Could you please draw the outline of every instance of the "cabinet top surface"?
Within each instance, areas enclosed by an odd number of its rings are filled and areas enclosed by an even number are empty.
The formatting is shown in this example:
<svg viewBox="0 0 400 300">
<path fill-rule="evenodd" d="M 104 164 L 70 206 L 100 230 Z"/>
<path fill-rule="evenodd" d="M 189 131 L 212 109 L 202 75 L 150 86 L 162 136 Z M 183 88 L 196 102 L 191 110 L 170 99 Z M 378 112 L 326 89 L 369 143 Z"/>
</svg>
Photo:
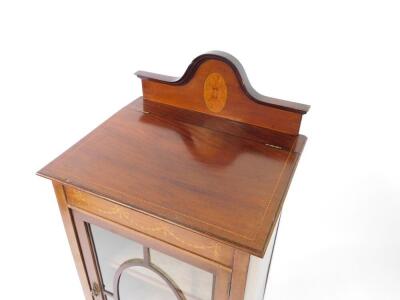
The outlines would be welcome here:
<svg viewBox="0 0 400 300">
<path fill-rule="evenodd" d="M 181 79 L 144 72 L 137 72 L 142 81 L 144 100 L 140 98 L 125 107 L 56 159 L 37 173 L 42 176 L 82 190 L 208 236 L 261 257 L 264 253 L 306 139 L 298 133 L 302 115 L 308 110 L 309 106 L 261 96 L 252 89 L 239 62 L 224 53 L 211 53 L 197 57 Z"/>
<path fill-rule="evenodd" d="M 276 219 L 305 139 L 302 135 L 293 140 L 290 150 L 278 149 L 259 141 L 243 138 L 191 124 L 173 120 L 149 113 L 144 113 L 141 98 L 125 107 L 64 153 L 41 170 L 37 174 L 144 212 L 242 248 L 255 255 L 262 256 L 273 225 Z"/>
</svg>

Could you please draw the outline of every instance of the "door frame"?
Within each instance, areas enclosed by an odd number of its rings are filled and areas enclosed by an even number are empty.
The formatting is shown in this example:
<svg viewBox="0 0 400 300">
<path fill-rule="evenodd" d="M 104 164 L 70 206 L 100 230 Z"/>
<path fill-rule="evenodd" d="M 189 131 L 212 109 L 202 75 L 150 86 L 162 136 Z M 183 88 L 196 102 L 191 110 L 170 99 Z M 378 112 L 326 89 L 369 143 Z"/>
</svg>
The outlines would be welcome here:
<svg viewBox="0 0 400 300">
<path fill-rule="evenodd" d="M 156 250 L 163 253 L 213 274 L 213 299 L 224 300 L 228 300 L 229 298 L 232 275 L 231 269 L 218 263 L 200 256 L 192 253 L 186 250 L 156 239 L 126 226 L 113 222 L 98 216 L 79 209 L 72 209 L 71 213 L 74 221 L 77 234 L 81 248 L 89 281 L 92 289 L 92 297 L 96 300 L 105 300 L 103 284 L 93 240 L 88 224 L 93 224 L 100 227 L 127 238 L 135 241 L 141 244 L 145 247 Z"/>
</svg>

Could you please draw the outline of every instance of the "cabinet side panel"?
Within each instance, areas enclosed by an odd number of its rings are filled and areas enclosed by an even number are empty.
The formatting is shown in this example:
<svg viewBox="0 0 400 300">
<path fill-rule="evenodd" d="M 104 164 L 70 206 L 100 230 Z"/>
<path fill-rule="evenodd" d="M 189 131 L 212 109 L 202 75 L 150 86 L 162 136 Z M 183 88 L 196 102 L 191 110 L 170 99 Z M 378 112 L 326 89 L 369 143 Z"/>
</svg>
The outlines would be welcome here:
<svg viewBox="0 0 400 300">
<path fill-rule="evenodd" d="M 247 280 L 244 300 L 263 300 L 264 298 L 270 268 L 276 237 L 279 225 L 279 219 L 275 226 L 275 227 L 264 256 L 262 259 L 251 255 L 250 260 L 247 276 Z"/>
<path fill-rule="evenodd" d="M 53 181 L 53 185 L 63 222 L 73 256 L 85 297 L 86 300 L 92 300 L 91 290 L 89 284 L 87 276 L 83 258 L 77 237 L 71 213 L 67 205 L 67 201 L 65 195 L 64 189 L 62 184 Z"/>
</svg>

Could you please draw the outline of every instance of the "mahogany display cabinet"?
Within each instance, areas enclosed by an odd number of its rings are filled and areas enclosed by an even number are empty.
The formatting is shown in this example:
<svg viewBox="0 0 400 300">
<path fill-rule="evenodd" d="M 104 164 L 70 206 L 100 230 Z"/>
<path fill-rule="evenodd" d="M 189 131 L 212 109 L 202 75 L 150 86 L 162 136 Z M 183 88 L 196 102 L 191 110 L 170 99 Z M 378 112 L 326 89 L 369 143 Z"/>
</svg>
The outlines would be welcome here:
<svg viewBox="0 0 400 300">
<path fill-rule="evenodd" d="M 141 300 L 176 300 L 263 300 L 282 205 L 306 139 L 298 133 L 302 117 L 310 107 L 306 105 L 262 96 L 252 88 L 240 63 L 232 56 L 223 52 L 210 52 L 195 58 L 182 77 L 178 78 L 140 71 L 135 74 L 142 80 L 143 96 L 124 107 L 76 144 L 37 173 L 52 180 L 68 238 L 86 299 Z"/>
</svg>

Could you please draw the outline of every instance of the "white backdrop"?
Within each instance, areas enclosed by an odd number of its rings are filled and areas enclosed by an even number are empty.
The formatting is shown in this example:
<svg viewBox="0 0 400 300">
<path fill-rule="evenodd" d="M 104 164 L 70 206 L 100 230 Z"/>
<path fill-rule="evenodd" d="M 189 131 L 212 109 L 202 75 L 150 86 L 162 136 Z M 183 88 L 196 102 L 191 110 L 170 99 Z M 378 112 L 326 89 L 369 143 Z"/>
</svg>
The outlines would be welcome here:
<svg viewBox="0 0 400 300">
<path fill-rule="evenodd" d="M 310 137 L 285 204 L 266 296 L 267 300 L 376 299 L 400 299 L 400 220 L 399 155 L 400 47 L 399 43 L 400 13 L 395 1 L 338 0 L 334 1 L 296 1 L 282 0 L 238 3 L 233 1 L 27 1 L 0 1 L 0 43 L 1 217 L 0 276 L 2 299 L 83 299 L 82 294 L 50 182 L 38 177 L 34 173 L 120 108 L 141 94 L 140 81 L 132 74 L 139 69 L 180 76 L 194 57 L 209 50 L 222 50 L 231 53 L 242 62 L 253 85 L 258 91 L 269 96 L 311 104 L 312 108 L 304 118 L 301 132 Z"/>
</svg>

